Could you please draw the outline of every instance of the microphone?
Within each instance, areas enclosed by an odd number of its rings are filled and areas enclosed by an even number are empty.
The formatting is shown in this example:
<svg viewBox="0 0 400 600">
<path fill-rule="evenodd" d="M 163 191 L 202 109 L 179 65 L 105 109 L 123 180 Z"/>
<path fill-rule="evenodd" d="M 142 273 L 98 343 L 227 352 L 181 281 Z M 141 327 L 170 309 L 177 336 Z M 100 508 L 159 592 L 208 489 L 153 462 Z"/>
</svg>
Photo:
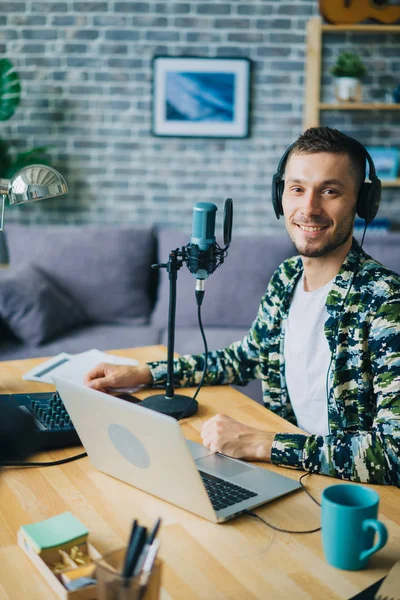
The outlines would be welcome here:
<svg viewBox="0 0 400 600">
<path fill-rule="evenodd" d="M 185 262 L 196 279 L 196 299 L 198 307 L 199 322 L 203 337 L 207 356 L 208 352 L 205 338 L 201 323 L 200 309 L 204 295 L 204 281 L 224 262 L 231 240 L 233 208 L 232 201 L 229 197 L 225 202 L 223 231 L 225 248 L 221 248 L 215 240 L 215 220 L 217 208 L 214 204 L 207 202 L 199 202 L 194 205 L 192 233 L 189 245 L 173 250 L 169 253 L 168 263 L 152 265 L 152 268 L 166 268 L 169 274 L 170 296 L 168 314 L 168 347 L 166 393 L 152 396 L 143 400 L 141 406 L 172 416 L 178 420 L 195 414 L 198 409 L 198 403 L 196 397 L 202 383 L 201 381 L 193 399 L 183 395 L 176 395 L 174 389 L 174 355 L 177 272 Z M 205 367 L 203 378 L 207 372 Z"/>
<path fill-rule="evenodd" d="M 193 210 L 192 235 L 190 239 L 190 243 L 186 246 L 187 260 L 186 262 L 190 272 L 199 280 L 204 280 L 216 269 L 216 249 L 215 226 L 216 213 L 217 209 L 216 205 L 208 202 L 199 202 L 194 205 Z"/>
<path fill-rule="evenodd" d="M 208 202 L 199 202 L 194 205 L 193 210 L 192 235 L 190 239 L 190 243 L 184 248 L 184 259 L 190 271 L 196 279 L 196 283 L 195 292 L 198 306 L 201 305 L 204 295 L 204 287 L 205 281 L 224 260 L 228 248 L 231 240 L 232 218 L 232 201 L 229 197 L 225 202 L 224 211 L 224 238 L 225 248 L 220 248 L 216 241 L 215 234 L 215 221 L 217 208 L 215 204 Z"/>
</svg>

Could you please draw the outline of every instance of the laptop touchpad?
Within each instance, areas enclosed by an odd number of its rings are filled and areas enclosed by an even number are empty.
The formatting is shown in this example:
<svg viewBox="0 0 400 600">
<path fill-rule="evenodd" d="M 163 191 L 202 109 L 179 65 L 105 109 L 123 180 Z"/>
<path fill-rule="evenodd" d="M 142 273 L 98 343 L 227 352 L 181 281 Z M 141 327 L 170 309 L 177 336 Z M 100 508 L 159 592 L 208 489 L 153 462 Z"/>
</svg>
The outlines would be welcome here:
<svg viewBox="0 0 400 600">
<path fill-rule="evenodd" d="M 218 454 L 213 454 L 196 460 L 195 462 L 198 469 L 205 469 L 220 476 L 230 478 L 234 477 L 254 468 L 243 463 L 240 463 L 225 456 Z"/>
</svg>

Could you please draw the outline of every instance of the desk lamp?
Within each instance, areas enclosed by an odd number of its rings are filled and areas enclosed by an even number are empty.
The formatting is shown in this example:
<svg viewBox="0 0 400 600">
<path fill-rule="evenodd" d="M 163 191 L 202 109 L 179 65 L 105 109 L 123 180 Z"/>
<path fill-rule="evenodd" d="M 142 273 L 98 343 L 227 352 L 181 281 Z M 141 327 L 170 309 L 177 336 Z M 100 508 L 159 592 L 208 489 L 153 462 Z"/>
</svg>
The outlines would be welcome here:
<svg viewBox="0 0 400 600">
<path fill-rule="evenodd" d="M 11 206 L 59 196 L 68 193 L 68 187 L 63 177 L 54 169 L 48 166 L 35 164 L 27 166 L 18 171 L 11 179 L 0 178 L 0 192 L 2 199 L 0 231 L 3 231 L 4 220 L 5 202 L 7 195 Z M 27 414 L 23 415 L 20 409 L 15 409 L 5 406 L 1 406 L 0 431 L 0 455 L 2 460 L 12 460 L 24 458 L 37 450 L 37 429 L 33 418 L 28 418 Z"/>
<path fill-rule="evenodd" d="M 37 164 L 24 167 L 20 170 L 10 179 L 4 179 L 0 178 L 0 193 L 2 197 L 0 231 L 3 231 L 4 219 L 5 201 L 7 195 L 11 206 L 55 197 L 66 194 L 69 191 L 65 180 L 60 173 L 53 168 L 48 166 Z"/>
</svg>

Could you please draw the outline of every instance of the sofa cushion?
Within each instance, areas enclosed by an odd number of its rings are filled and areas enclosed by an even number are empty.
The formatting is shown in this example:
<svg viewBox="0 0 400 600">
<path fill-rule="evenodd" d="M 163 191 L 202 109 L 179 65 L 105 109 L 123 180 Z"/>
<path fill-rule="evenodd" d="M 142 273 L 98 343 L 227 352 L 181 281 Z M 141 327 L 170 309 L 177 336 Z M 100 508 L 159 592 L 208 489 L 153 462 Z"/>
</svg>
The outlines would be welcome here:
<svg viewBox="0 0 400 600">
<path fill-rule="evenodd" d="M 39 269 L 31 264 L 25 264 L 15 268 L 7 269 L 0 271 L 0 314 L 14 335 L 29 345 L 36 346 L 49 340 L 69 329 L 87 322 L 88 318 L 80 306 L 63 290 L 59 288 Z"/>
<path fill-rule="evenodd" d="M 396 232 L 392 232 L 382 235 L 377 235 L 369 234 L 367 229 L 365 240 L 363 247 L 365 252 L 388 268 L 399 274 L 400 274 L 400 233 Z"/>
<path fill-rule="evenodd" d="M 105 351 L 115 349 L 138 347 L 152 345 L 159 343 L 159 332 L 148 325 L 108 324 L 94 324 L 70 330 L 63 335 L 36 348 L 30 347 L 15 339 L 1 340 L 0 345 L 1 360 L 9 360 L 53 356 L 63 352 L 74 354 L 86 351 L 94 348 Z"/>
<path fill-rule="evenodd" d="M 234 237 L 225 262 L 205 281 L 205 295 L 202 307 L 203 324 L 210 326 L 231 327 L 249 327 L 256 316 L 259 304 L 274 271 L 283 260 L 294 255 L 295 251 L 287 235 L 283 234 L 266 237 Z M 177 328 L 197 326 L 197 307 L 195 297 L 195 278 L 184 265 L 178 272 L 176 322 Z M 161 269 L 158 298 L 152 318 L 152 324 L 161 327 L 166 327 L 168 316 L 169 284 L 168 274 L 165 269 Z M 158 238 L 158 259 L 162 264 L 167 262 L 170 251 L 185 245 L 189 242 L 190 236 L 168 230 L 160 230 Z"/>
<path fill-rule="evenodd" d="M 151 229 L 136 229 L 125 227 L 111 227 L 103 228 L 88 226 L 36 226 L 8 225 L 6 233 L 10 264 L 15 265 L 28 261 L 33 262 L 74 298 L 83 308 L 93 322 L 113 322 L 126 318 L 134 319 L 138 323 L 144 323 L 148 320 L 152 306 L 149 290 L 151 274 L 151 264 L 154 260 L 155 250 L 155 238 Z"/>
</svg>

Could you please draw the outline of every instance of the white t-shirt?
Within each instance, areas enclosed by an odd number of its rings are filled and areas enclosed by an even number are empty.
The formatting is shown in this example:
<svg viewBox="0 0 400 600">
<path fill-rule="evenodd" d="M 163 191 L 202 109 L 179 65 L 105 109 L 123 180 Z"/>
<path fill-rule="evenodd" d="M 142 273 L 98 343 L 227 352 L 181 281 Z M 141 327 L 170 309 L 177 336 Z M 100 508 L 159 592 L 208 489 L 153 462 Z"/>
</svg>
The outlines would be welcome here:
<svg viewBox="0 0 400 600">
<path fill-rule="evenodd" d="M 296 286 L 285 326 L 284 351 L 286 381 L 290 399 L 299 427 L 311 434 L 325 435 L 329 433 L 328 422 L 326 380 L 331 357 L 328 343 L 324 333 L 324 325 L 329 315 L 326 309 L 326 299 L 332 285 L 333 279 L 322 287 L 314 291 L 308 292 L 304 291 L 304 274 Z"/>
</svg>

